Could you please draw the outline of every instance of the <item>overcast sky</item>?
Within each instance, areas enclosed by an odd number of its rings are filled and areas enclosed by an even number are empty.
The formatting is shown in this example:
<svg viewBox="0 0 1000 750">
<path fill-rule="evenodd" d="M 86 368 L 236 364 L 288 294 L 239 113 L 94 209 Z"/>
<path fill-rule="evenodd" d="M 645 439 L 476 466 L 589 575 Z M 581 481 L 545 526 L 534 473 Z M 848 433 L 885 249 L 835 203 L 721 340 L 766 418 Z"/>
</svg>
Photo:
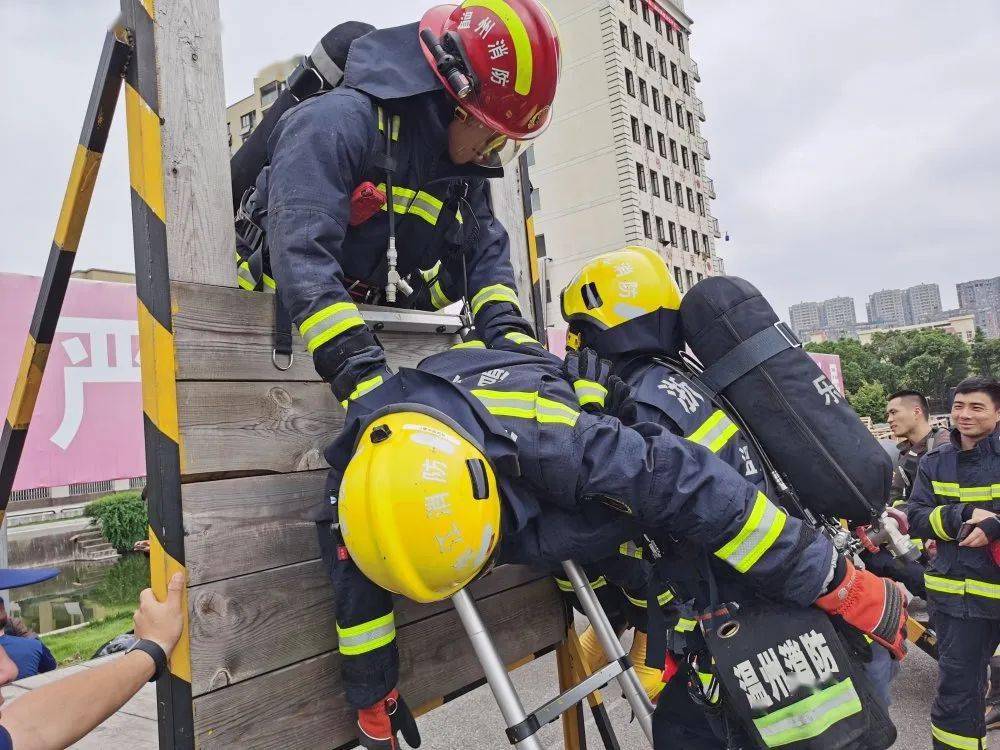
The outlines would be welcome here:
<svg viewBox="0 0 1000 750">
<path fill-rule="evenodd" d="M 860 319 L 869 292 L 927 282 L 941 283 L 944 306 L 954 306 L 956 281 L 1000 275 L 1000 84 L 1000 4 L 992 0 L 962 0 L 944 5 L 908 0 L 851 0 L 835 5 L 797 0 L 688 0 L 686 8 L 695 21 L 692 49 L 704 79 L 698 88 L 709 120 L 702 125 L 713 155 L 708 167 L 719 196 L 712 209 L 732 241 L 717 243 L 729 271 L 757 283 L 783 316 L 791 303 L 847 294 L 856 298 Z M 4 152 L 0 165 L 0 271 L 40 274 L 43 270 L 105 29 L 117 13 L 118 0 L 0 0 L 0 131 Z M 341 19 L 343 3 L 222 0 L 227 103 L 249 95 L 254 73 L 269 62 L 310 50 L 322 31 Z M 118 112 L 76 266 L 132 269 L 132 253 L 123 113 Z M 411 0 L 384 0 L 355 6 L 360 18 L 378 26 L 414 21 L 424 3 Z"/>
</svg>

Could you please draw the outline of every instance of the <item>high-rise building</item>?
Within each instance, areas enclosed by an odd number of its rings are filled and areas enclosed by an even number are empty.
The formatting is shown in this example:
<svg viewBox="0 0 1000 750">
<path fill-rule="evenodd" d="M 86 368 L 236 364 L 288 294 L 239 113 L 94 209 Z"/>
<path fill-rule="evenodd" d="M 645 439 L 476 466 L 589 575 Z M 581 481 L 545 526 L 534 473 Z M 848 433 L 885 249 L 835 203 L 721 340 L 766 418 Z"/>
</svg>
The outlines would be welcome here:
<svg viewBox="0 0 1000 750">
<path fill-rule="evenodd" d="M 800 338 L 804 338 L 810 333 L 818 331 L 822 328 L 821 308 L 819 303 L 813 302 L 803 302 L 790 306 L 789 311 L 789 322 L 792 329 Z"/>
<path fill-rule="evenodd" d="M 890 326 L 900 326 L 905 325 L 909 322 L 907 318 L 906 294 L 903 290 L 891 289 L 872 293 L 866 306 L 868 323 Z"/>
<path fill-rule="evenodd" d="M 983 330 L 985 336 L 989 338 L 1000 338 L 1000 277 L 976 280 L 960 283 L 956 285 L 960 310 L 974 315 L 977 327 Z"/>
<path fill-rule="evenodd" d="M 937 284 L 930 283 L 916 285 L 905 290 L 908 324 L 919 324 L 933 320 L 942 312 L 940 289 Z"/>
<path fill-rule="evenodd" d="M 706 276 L 718 273 L 714 243 L 721 235 L 710 205 L 716 194 L 707 168 L 710 152 L 700 126 L 706 115 L 695 88 L 701 78 L 690 48 L 691 20 L 678 0 L 546 0 L 560 28 L 563 73 L 554 106 L 554 120 L 532 150 L 531 180 L 535 231 L 545 252 L 547 323 L 559 322 L 558 292 L 585 260 L 630 243 L 655 247 L 666 260 L 683 292 Z"/>
<path fill-rule="evenodd" d="M 260 71 L 254 79 L 253 92 L 248 96 L 227 107 L 228 140 L 231 153 L 235 153 L 261 120 L 268 109 L 286 87 L 286 80 L 298 63 L 299 58 L 293 58 L 286 61 L 273 63 Z"/>
</svg>

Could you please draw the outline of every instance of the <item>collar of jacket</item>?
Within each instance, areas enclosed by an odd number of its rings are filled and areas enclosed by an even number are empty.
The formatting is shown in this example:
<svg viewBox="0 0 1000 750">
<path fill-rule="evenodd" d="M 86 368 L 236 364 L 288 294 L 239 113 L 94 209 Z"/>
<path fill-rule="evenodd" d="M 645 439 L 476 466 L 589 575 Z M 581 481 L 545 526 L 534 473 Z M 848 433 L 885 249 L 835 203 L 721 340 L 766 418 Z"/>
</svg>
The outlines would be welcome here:
<svg viewBox="0 0 1000 750">
<path fill-rule="evenodd" d="M 996 455 L 1000 455 L 1000 425 L 999 423 L 992 433 L 988 436 L 980 440 L 973 448 L 965 452 L 972 453 L 970 452 L 992 453 Z M 961 443 L 961 436 L 957 427 L 951 429 L 949 433 L 949 442 L 957 452 L 961 453 L 963 450 Z"/>
<path fill-rule="evenodd" d="M 352 402 L 342 430 L 326 452 L 326 458 L 332 467 L 343 470 L 352 457 L 358 440 L 370 422 L 397 404 L 415 404 L 441 412 L 458 425 L 484 452 L 498 475 L 516 476 L 520 474 L 515 442 L 496 418 L 487 411 L 477 399 L 442 377 L 415 369 L 404 368 L 383 384 Z"/>
<path fill-rule="evenodd" d="M 901 456 L 912 450 L 917 455 L 922 455 L 927 452 L 929 442 L 933 437 L 935 445 L 940 443 L 942 432 L 947 432 L 943 428 L 937 427 L 932 427 L 928 433 L 921 439 L 913 443 L 905 439 L 896 445 Z"/>
<path fill-rule="evenodd" d="M 639 354 L 664 355 L 675 360 L 683 346 L 679 312 L 662 308 L 633 319 L 623 324 L 585 336 L 585 346 L 594 350 L 601 356 L 614 360 L 632 357 Z"/>
</svg>

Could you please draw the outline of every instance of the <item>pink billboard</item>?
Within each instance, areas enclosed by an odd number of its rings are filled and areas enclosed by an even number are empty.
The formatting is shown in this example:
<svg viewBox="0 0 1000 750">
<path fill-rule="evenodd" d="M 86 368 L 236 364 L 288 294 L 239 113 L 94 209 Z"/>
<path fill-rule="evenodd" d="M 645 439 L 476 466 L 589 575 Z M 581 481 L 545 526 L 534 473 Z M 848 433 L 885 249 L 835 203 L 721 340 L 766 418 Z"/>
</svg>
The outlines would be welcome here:
<svg viewBox="0 0 1000 750">
<path fill-rule="evenodd" d="M 13 489 L 62 486 L 71 484 L 144 476 L 145 468 L 136 301 L 134 285 L 73 279 L 70 283 Z M 0 273 L 0 402 L 6 413 L 41 280 L 37 277 Z"/>
<path fill-rule="evenodd" d="M 813 353 L 809 351 L 809 355 L 820 368 L 829 380 L 843 396 L 845 392 L 841 363 L 841 359 L 839 355 L 833 354 Z"/>
</svg>

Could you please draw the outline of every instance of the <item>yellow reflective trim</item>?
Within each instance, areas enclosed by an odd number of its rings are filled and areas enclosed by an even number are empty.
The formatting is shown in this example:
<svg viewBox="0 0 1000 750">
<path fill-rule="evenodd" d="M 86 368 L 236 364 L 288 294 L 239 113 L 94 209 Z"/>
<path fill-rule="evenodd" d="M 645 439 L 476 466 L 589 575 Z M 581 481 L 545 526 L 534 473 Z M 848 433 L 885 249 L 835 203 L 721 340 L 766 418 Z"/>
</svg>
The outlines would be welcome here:
<svg viewBox="0 0 1000 750">
<path fill-rule="evenodd" d="M 987 748 L 987 740 L 986 736 L 979 738 L 963 736 L 941 729 L 932 723 L 932 736 L 940 742 L 958 750 L 979 750 L 980 747 Z"/>
<path fill-rule="evenodd" d="M 686 439 L 704 446 L 714 453 L 718 453 L 739 430 L 726 413 L 721 410 L 717 410 Z"/>
<path fill-rule="evenodd" d="M 696 620 L 688 618 L 679 618 L 674 630 L 678 632 L 692 632 L 695 628 L 697 624 Z"/>
<path fill-rule="evenodd" d="M 570 426 L 575 426 L 579 413 L 571 408 L 559 402 L 541 397 L 538 397 L 536 403 L 536 418 L 539 423 L 558 423 Z"/>
<path fill-rule="evenodd" d="M 475 339 L 459 343 L 452 346 L 451 349 L 486 349 L 485 343 L 480 340 Z"/>
<path fill-rule="evenodd" d="M 444 293 L 441 287 L 440 279 L 433 282 L 430 287 L 430 297 L 432 305 L 439 310 L 444 307 L 448 306 L 451 302 Z"/>
<path fill-rule="evenodd" d="M 486 304 L 490 302 L 511 302 L 515 307 L 519 307 L 519 302 L 516 291 L 503 284 L 495 284 L 482 289 L 474 295 L 471 301 L 472 315 L 476 315 L 481 308 Z"/>
<path fill-rule="evenodd" d="M 338 649 L 342 655 L 353 656 L 369 652 L 386 645 L 395 639 L 394 613 L 390 611 L 387 615 L 347 628 L 342 628 L 337 623 L 336 628 L 338 639 Z"/>
<path fill-rule="evenodd" d="M 933 531 L 939 539 L 947 541 L 953 541 L 953 538 L 946 533 L 943 523 L 942 514 L 943 510 L 946 506 L 939 506 L 934 508 L 929 515 L 929 521 Z"/>
<path fill-rule="evenodd" d="M 353 400 L 371 391 L 383 383 L 384 379 L 382 375 L 377 375 L 364 381 L 360 382 L 348 397 L 348 400 Z"/>
<path fill-rule="evenodd" d="M 306 342 L 309 351 L 313 352 L 321 345 L 352 328 L 365 325 L 355 304 L 348 302 L 340 302 L 327 306 L 307 318 L 299 327 L 300 333 Z M 313 333 L 313 329 L 320 329 Z"/>
<path fill-rule="evenodd" d="M 527 96 L 531 89 L 533 73 L 533 53 L 528 33 L 524 22 L 505 0 L 467 0 L 463 7 L 467 9 L 475 7 L 481 7 L 491 11 L 498 16 L 507 29 L 513 42 L 516 59 L 516 66 L 514 91 L 522 96 Z"/>
<path fill-rule="evenodd" d="M 537 392 L 511 392 L 480 389 L 474 389 L 470 392 L 481 401 L 490 413 L 499 416 L 533 419 L 540 423 L 556 423 L 574 426 L 579 416 L 578 412 L 562 403 L 539 396 Z"/>
<path fill-rule="evenodd" d="M 932 481 L 932 488 L 934 493 L 948 497 L 960 497 L 960 486 L 956 483 Z"/>
<path fill-rule="evenodd" d="M 713 554 L 728 563 L 740 573 L 746 573 L 771 547 L 783 529 L 787 516 L 762 493 L 758 491 L 750 516 L 736 537 Z"/>
<path fill-rule="evenodd" d="M 648 605 L 647 600 L 637 598 L 632 596 L 626 591 L 622 589 L 622 592 L 628 601 L 638 608 L 646 609 Z"/>
<path fill-rule="evenodd" d="M 657 596 L 657 602 L 660 607 L 664 606 L 674 599 L 674 595 L 672 591 L 667 590 L 663 592 Z"/>
<path fill-rule="evenodd" d="M 924 577 L 925 581 L 925 585 L 928 590 L 935 591 L 941 593 L 956 595 L 964 595 L 965 591 L 965 582 L 962 580 L 949 579 L 933 575 L 929 573 L 925 573 Z"/>
<path fill-rule="evenodd" d="M 509 332 L 504 335 L 505 339 L 509 340 L 518 345 L 529 344 L 534 344 L 538 345 L 539 343 L 536 339 L 526 334 L 519 332 Z"/>
<path fill-rule="evenodd" d="M 274 279 L 266 274 L 262 274 L 262 279 L 264 286 L 272 290 L 276 290 L 276 283 Z"/>
<path fill-rule="evenodd" d="M 573 593 L 574 590 L 571 582 L 567 580 L 556 577 L 554 577 L 558 587 L 562 591 L 568 593 Z M 601 576 L 595 580 L 589 582 L 591 588 L 595 590 L 604 586 L 608 583 L 604 576 Z"/>
</svg>

